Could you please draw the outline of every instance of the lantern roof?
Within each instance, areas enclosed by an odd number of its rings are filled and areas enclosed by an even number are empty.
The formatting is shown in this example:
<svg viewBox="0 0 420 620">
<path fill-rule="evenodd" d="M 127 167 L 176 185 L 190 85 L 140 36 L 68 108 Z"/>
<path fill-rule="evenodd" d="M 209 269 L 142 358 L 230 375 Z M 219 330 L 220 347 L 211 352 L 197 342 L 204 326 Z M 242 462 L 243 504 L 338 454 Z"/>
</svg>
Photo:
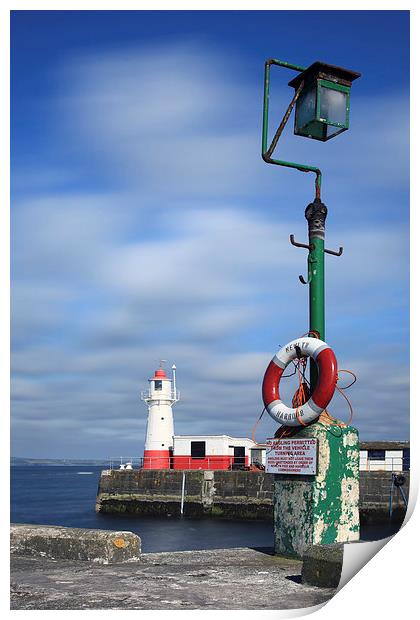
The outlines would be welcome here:
<svg viewBox="0 0 420 620">
<path fill-rule="evenodd" d="M 314 78 L 318 77 L 336 82 L 350 87 L 352 82 L 361 76 L 361 73 L 348 70 L 344 68 L 329 64 L 320 61 L 316 61 L 306 69 L 297 75 L 294 79 L 289 82 L 289 86 L 297 89 L 302 81 L 309 82 Z"/>
<path fill-rule="evenodd" d="M 167 379 L 167 376 L 165 371 L 161 366 L 160 368 L 156 370 L 153 379 Z"/>
</svg>

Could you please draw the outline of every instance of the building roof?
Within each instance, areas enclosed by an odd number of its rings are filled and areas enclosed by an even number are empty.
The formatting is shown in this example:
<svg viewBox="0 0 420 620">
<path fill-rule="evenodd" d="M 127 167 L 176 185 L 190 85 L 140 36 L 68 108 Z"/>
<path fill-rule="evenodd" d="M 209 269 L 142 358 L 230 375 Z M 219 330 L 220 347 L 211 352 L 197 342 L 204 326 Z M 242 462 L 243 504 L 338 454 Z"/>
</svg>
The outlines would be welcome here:
<svg viewBox="0 0 420 620">
<path fill-rule="evenodd" d="M 386 440 L 384 441 L 378 440 L 380 441 L 372 441 L 360 442 L 360 450 L 395 450 L 410 449 L 410 441 L 390 441 Z"/>
</svg>

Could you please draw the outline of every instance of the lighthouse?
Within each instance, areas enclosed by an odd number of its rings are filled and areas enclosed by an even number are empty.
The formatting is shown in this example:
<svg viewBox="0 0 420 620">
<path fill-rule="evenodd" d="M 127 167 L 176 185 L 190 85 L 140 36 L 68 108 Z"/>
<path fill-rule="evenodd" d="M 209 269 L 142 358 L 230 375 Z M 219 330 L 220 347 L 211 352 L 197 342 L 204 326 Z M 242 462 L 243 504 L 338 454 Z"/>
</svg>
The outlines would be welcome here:
<svg viewBox="0 0 420 620">
<path fill-rule="evenodd" d="M 155 372 L 154 376 L 149 379 L 149 390 L 141 393 L 141 398 L 148 407 L 148 417 L 145 442 L 143 469 L 169 469 L 171 465 L 171 460 L 173 448 L 174 425 L 173 420 L 172 405 L 179 400 L 179 394 L 176 389 L 176 365 L 172 365 L 172 381 L 167 375 L 161 364 L 166 360 L 161 360 L 160 366 Z"/>
</svg>

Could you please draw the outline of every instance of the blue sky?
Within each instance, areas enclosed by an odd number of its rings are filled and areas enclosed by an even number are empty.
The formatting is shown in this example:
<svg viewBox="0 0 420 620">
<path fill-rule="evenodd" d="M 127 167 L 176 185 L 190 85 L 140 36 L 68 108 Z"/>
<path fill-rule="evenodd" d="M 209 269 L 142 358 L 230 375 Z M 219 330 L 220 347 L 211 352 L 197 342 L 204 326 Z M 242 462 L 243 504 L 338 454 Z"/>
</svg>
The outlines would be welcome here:
<svg viewBox="0 0 420 620">
<path fill-rule="evenodd" d="M 263 64 L 271 56 L 305 66 L 318 59 L 362 72 L 352 91 L 350 130 L 327 144 L 294 137 L 289 126 L 278 147 L 285 158 L 320 166 L 324 173 L 323 198 L 328 207 L 327 248 L 345 247 L 342 258 L 327 257 L 327 341 L 335 350 L 341 367 L 355 371 L 359 381 L 349 390 L 361 439 L 407 439 L 409 434 L 408 385 L 409 68 L 409 16 L 404 11 L 20 11 L 12 13 L 12 212 L 12 455 L 40 457 L 100 457 L 142 454 L 147 411 L 138 396 L 161 357 L 177 364 L 181 401 L 174 408 L 176 433 L 225 433 L 238 436 L 249 434 L 261 410 L 260 384 L 264 370 L 278 346 L 307 331 L 307 290 L 297 279 L 306 269 L 306 255 L 288 244 L 290 232 L 303 242 L 307 233 L 303 210 L 313 197 L 313 176 L 265 165 L 260 156 Z M 271 103 L 273 123 L 281 117 L 293 91 L 286 84 L 296 73 L 280 69 L 275 73 Z M 273 434 L 276 424 L 266 415 L 256 435 L 260 440 Z M 346 421 L 346 403 L 337 394 L 329 410 Z"/>
</svg>

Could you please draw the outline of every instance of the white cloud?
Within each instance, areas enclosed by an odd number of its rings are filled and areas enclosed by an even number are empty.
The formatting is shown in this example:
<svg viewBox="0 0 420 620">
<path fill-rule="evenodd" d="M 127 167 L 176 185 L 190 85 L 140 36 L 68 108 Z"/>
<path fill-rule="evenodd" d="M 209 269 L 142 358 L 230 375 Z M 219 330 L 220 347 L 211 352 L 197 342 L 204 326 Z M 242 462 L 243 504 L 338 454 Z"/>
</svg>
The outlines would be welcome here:
<svg viewBox="0 0 420 620">
<path fill-rule="evenodd" d="M 65 69 L 61 103 L 57 113 L 64 110 L 69 120 L 70 140 L 74 140 L 74 132 L 87 138 L 89 150 L 111 166 L 113 174 L 139 189 L 151 199 L 154 193 L 184 200 L 198 194 L 202 197 L 233 193 L 243 193 L 252 180 L 256 152 L 253 144 L 254 136 L 242 126 L 238 129 L 238 118 L 245 120 L 247 89 L 235 82 L 232 73 L 226 81 L 226 61 L 205 50 L 183 45 L 171 45 L 157 49 L 135 50 L 107 55 L 81 58 Z"/>
</svg>

